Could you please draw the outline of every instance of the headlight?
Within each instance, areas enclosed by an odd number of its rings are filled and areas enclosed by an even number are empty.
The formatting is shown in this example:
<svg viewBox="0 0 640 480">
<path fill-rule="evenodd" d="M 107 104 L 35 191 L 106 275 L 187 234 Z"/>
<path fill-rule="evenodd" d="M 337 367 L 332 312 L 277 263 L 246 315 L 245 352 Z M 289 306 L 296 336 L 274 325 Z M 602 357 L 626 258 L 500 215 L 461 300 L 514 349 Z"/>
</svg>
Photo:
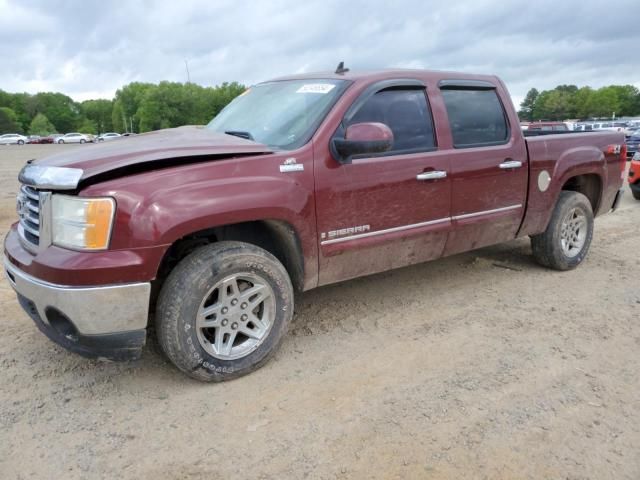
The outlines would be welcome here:
<svg viewBox="0 0 640 480">
<path fill-rule="evenodd" d="M 115 210 L 115 201 L 111 198 L 87 198 L 53 194 L 52 199 L 52 236 L 53 244 L 62 247 L 85 250 L 103 250 L 108 247 Z"/>
</svg>

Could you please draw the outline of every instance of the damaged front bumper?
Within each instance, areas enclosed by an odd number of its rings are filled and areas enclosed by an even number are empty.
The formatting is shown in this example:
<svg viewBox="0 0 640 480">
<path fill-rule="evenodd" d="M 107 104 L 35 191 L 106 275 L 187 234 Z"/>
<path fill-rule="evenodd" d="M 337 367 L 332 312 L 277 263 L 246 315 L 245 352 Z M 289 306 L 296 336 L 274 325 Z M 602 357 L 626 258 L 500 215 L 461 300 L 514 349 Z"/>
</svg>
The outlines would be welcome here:
<svg viewBox="0 0 640 480">
<path fill-rule="evenodd" d="M 143 283 L 82 287 L 56 285 L 35 278 L 22 271 L 4 258 L 4 268 L 7 279 L 17 294 L 22 307 L 46 336 L 66 349 L 90 358 L 103 358 L 116 361 L 136 359 L 140 357 L 146 338 L 151 287 L 149 282 Z"/>
</svg>

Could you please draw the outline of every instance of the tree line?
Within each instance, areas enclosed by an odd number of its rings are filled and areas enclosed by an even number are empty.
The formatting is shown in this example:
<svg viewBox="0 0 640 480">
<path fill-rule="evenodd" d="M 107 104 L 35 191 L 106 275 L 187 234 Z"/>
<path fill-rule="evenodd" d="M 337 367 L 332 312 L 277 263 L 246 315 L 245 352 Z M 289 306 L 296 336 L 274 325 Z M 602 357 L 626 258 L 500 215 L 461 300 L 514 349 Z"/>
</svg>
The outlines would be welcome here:
<svg viewBox="0 0 640 480">
<path fill-rule="evenodd" d="M 77 131 L 83 133 L 97 134 L 111 131 L 141 133 L 153 130 L 191 124 L 205 124 L 235 97 L 244 91 L 246 87 L 236 82 L 226 83 L 212 87 L 205 87 L 191 83 L 180 83 L 163 81 L 158 84 L 136 82 L 130 83 L 118 90 L 113 100 L 99 99 L 76 102 L 64 94 L 55 92 L 27 93 L 10 93 L 0 90 L 0 133 L 19 133 L 39 135 Z M 519 116 L 522 121 L 604 118 L 627 116 L 640 116 L 640 91 L 632 85 L 612 85 L 596 89 L 571 85 L 560 85 L 552 90 L 539 91 L 534 88 L 530 89 L 521 105 Z"/>
<path fill-rule="evenodd" d="M 579 119 L 583 120 L 599 118 L 611 119 L 614 115 L 617 118 L 627 116 L 640 116 L 640 91 L 632 85 L 611 85 L 596 89 L 587 86 L 579 88 L 575 85 L 560 85 L 551 90 L 547 90 L 540 92 L 534 88 L 529 90 L 520 107 L 519 116 L 521 120 L 526 121 L 546 120 L 559 121 L 570 119 Z"/>
<path fill-rule="evenodd" d="M 127 84 L 116 92 L 114 100 L 99 99 L 76 102 L 68 96 L 58 92 L 24 93 L 10 93 L 0 90 L 0 134 L 9 133 L 20 133 L 30 135 L 46 135 L 54 133 L 80 132 L 90 134 L 98 134 L 111 131 L 141 133 L 153 130 L 191 124 L 206 124 L 234 98 L 243 92 L 246 87 L 236 82 L 226 83 L 212 87 L 205 87 L 191 83 L 180 83 L 164 81 L 158 84 L 135 82 Z"/>
</svg>

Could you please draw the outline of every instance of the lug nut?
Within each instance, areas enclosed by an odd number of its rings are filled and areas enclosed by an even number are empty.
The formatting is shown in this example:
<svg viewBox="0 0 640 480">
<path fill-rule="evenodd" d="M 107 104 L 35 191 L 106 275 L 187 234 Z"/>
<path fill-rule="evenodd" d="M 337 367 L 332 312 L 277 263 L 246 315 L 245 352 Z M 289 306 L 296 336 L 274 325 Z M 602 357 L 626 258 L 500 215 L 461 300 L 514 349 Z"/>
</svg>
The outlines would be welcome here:
<svg viewBox="0 0 640 480">
<path fill-rule="evenodd" d="M 228 312 L 228 308 L 227 307 L 223 307 L 221 310 L 222 313 L 225 314 Z"/>
<path fill-rule="evenodd" d="M 226 326 L 228 323 L 228 319 L 223 319 L 221 323 L 223 325 L 221 326 Z"/>
<path fill-rule="evenodd" d="M 231 302 L 231 305 L 234 306 L 238 303 L 238 300 L 237 299 L 233 299 Z"/>
<path fill-rule="evenodd" d="M 246 309 L 248 305 L 247 304 L 246 302 L 245 302 L 241 304 L 241 308 L 244 309 Z"/>
<path fill-rule="evenodd" d="M 248 315 L 244 314 L 241 316 L 241 320 L 244 321 L 246 321 L 248 319 Z"/>
<path fill-rule="evenodd" d="M 235 330 L 238 328 L 238 323 L 234 322 L 231 326 L 232 329 Z"/>
</svg>

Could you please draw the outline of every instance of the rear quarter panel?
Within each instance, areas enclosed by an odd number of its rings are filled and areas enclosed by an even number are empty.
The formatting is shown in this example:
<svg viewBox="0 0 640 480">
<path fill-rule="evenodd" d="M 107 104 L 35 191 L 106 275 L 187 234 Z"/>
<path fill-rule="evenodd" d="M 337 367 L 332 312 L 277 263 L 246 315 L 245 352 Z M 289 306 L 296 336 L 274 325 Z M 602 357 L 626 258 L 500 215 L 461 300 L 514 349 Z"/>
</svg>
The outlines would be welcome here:
<svg viewBox="0 0 640 480">
<path fill-rule="evenodd" d="M 518 236 L 542 233 L 546 229 L 555 205 L 563 187 L 572 177 L 588 174 L 598 175 L 602 186 L 595 214 L 600 215 L 608 211 L 618 190 L 622 183 L 620 164 L 620 156 L 610 151 L 609 147 L 613 145 L 622 145 L 624 141 L 624 134 L 616 132 L 588 132 L 582 133 L 530 137 L 526 139 L 530 165 L 529 189 L 527 210 Z M 539 176 L 545 170 L 551 177 L 551 183 L 546 191 L 541 191 L 538 185 Z"/>
</svg>

